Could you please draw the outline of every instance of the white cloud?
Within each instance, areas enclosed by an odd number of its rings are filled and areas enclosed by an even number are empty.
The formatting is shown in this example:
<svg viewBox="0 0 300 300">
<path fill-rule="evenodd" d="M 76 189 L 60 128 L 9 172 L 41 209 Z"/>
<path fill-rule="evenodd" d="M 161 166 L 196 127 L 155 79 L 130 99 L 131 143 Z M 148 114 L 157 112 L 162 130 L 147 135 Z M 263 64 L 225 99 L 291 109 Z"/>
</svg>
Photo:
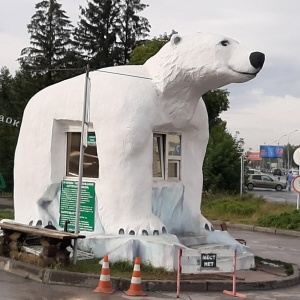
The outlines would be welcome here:
<svg viewBox="0 0 300 300">
<path fill-rule="evenodd" d="M 256 98 L 253 105 L 237 107 L 232 107 L 229 111 L 222 114 L 222 118 L 227 121 L 228 128 L 231 132 L 240 131 L 240 137 L 245 138 L 245 149 L 251 148 L 255 150 L 259 150 L 259 145 L 268 144 L 277 144 L 280 138 L 280 144 L 287 144 L 287 137 L 281 138 L 283 135 L 287 135 L 294 130 L 298 128 L 299 134 L 298 132 L 290 136 L 289 143 L 296 145 L 300 145 L 300 99 L 289 95 L 283 97 L 279 97 L 262 94 L 257 94 L 253 96 Z"/>
</svg>

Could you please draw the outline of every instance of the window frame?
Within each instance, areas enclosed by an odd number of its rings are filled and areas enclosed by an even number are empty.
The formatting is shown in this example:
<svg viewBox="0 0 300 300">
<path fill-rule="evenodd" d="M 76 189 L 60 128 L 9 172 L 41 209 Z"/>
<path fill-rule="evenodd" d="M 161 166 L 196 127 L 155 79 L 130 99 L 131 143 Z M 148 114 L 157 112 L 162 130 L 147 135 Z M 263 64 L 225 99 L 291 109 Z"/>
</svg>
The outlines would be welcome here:
<svg viewBox="0 0 300 300">
<path fill-rule="evenodd" d="M 65 128 L 65 141 L 66 139 L 65 146 L 66 144 L 65 150 L 66 156 L 65 154 L 66 159 L 65 166 L 65 173 L 64 178 L 68 180 L 78 180 L 78 175 L 70 176 L 69 173 L 70 163 L 69 165 L 70 157 L 70 153 L 71 141 L 72 139 L 68 137 L 72 134 L 76 133 L 81 135 L 81 127 L 75 126 L 69 126 Z M 89 177 L 83 176 L 83 179 L 90 181 L 95 181 L 99 179 L 100 178 L 99 163 L 99 158 L 98 153 L 97 144 L 93 147 L 97 147 L 96 148 L 98 163 L 98 177 Z M 95 131 L 93 129 L 89 129 L 91 130 L 88 130 L 88 134 L 90 133 L 94 133 L 96 137 L 96 135 Z M 79 152 L 80 150 L 80 145 L 79 147 Z"/>
<path fill-rule="evenodd" d="M 159 138 L 159 142 L 158 147 L 160 162 L 161 176 L 157 177 L 155 177 L 153 176 L 154 179 L 157 180 L 163 181 L 164 179 L 165 170 L 164 165 L 164 155 L 163 146 L 164 142 L 163 135 L 159 133 L 154 133 L 153 136 L 153 142 L 155 137 L 158 138 Z M 153 174 L 153 165 L 152 167 L 152 176 Z M 154 150 L 153 148 L 152 151 Z"/>
<path fill-rule="evenodd" d="M 182 144 L 182 134 L 175 132 L 153 132 L 153 139 L 154 141 L 154 137 L 160 137 L 160 153 L 162 176 L 160 177 L 153 177 L 154 180 L 163 181 L 179 181 L 181 180 L 181 176 L 182 162 L 181 164 L 182 157 L 182 150 L 181 152 Z M 175 135 L 179 136 L 180 140 L 180 153 L 181 155 L 169 155 L 169 149 L 170 137 L 171 135 Z M 169 174 L 169 163 L 173 163 L 177 165 L 176 171 L 177 175 L 176 177 L 170 177 Z M 153 174 L 153 165 L 152 167 L 152 176 Z M 152 151 L 154 150 L 153 148 Z"/>
</svg>

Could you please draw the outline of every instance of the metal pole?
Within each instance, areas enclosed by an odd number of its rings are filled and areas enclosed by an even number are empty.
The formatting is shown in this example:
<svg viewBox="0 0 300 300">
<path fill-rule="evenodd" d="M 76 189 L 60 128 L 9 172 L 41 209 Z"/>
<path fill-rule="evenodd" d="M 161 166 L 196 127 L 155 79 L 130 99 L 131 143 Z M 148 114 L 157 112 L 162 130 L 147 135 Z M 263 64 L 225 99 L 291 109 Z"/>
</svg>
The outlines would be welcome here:
<svg viewBox="0 0 300 300">
<path fill-rule="evenodd" d="M 81 134 L 80 152 L 79 165 L 78 187 L 77 194 L 76 210 L 75 227 L 75 234 L 79 234 L 79 230 L 80 210 L 81 194 L 81 190 L 83 173 L 84 151 L 85 150 L 84 143 L 84 131 L 86 119 L 86 113 L 87 107 L 86 103 L 87 101 L 89 73 L 89 65 L 87 65 L 85 83 L 85 85 L 83 107 L 82 127 Z M 73 259 L 73 263 L 76 264 L 77 260 L 78 239 L 74 239 Z"/>
<path fill-rule="evenodd" d="M 241 155 L 240 162 L 241 166 L 240 175 L 240 196 L 244 195 L 243 194 L 243 183 L 244 179 L 243 181 L 244 175 L 244 157 L 245 156 Z"/>
<path fill-rule="evenodd" d="M 177 269 L 178 267 L 177 272 L 177 298 L 180 298 L 180 289 L 181 273 L 181 262 L 182 250 L 180 247 L 178 250 L 178 260 Z"/>
<path fill-rule="evenodd" d="M 288 148 L 288 154 L 287 152 L 288 156 L 288 161 L 287 170 L 289 170 L 289 140 L 288 142 L 288 146 L 287 144 Z"/>
</svg>

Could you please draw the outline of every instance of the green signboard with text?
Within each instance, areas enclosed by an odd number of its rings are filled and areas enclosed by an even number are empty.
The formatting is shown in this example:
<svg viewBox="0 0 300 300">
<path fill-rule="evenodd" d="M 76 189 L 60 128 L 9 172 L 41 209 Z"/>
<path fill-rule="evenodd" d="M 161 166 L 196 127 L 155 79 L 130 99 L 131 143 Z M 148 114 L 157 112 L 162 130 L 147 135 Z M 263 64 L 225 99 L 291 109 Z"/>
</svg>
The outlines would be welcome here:
<svg viewBox="0 0 300 300">
<path fill-rule="evenodd" d="M 63 180 L 61 185 L 60 206 L 60 218 L 59 223 L 61 227 L 64 227 L 66 221 L 70 220 L 70 224 L 68 226 L 69 229 L 74 230 L 75 228 L 76 210 L 77 196 L 78 182 L 69 180 Z M 91 182 L 82 182 L 81 197 L 80 209 L 79 228 L 80 231 L 94 231 L 94 226 L 95 220 L 94 216 L 95 208 L 95 183 Z"/>
<path fill-rule="evenodd" d="M 90 132 L 92 133 L 88 133 L 87 141 L 87 145 L 90 146 L 96 146 L 96 137 L 94 132 Z"/>
<path fill-rule="evenodd" d="M 216 268 L 217 264 L 217 254 L 211 253 L 205 254 L 207 253 L 201 253 L 201 267 L 204 268 Z"/>
</svg>

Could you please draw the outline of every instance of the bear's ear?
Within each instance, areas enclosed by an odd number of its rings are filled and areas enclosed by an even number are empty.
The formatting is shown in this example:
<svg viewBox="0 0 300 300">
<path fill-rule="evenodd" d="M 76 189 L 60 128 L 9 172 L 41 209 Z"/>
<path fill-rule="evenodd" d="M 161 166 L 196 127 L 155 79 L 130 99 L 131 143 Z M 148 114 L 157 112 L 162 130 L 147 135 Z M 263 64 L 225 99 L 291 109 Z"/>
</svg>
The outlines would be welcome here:
<svg viewBox="0 0 300 300">
<path fill-rule="evenodd" d="M 181 36 L 177 34 L 173 34 L 171 38 L 171 40 L 170 40 L 172 45 L 176 45 L 180 43 L 182 39 L 182 38 Z"/>
</svg>

